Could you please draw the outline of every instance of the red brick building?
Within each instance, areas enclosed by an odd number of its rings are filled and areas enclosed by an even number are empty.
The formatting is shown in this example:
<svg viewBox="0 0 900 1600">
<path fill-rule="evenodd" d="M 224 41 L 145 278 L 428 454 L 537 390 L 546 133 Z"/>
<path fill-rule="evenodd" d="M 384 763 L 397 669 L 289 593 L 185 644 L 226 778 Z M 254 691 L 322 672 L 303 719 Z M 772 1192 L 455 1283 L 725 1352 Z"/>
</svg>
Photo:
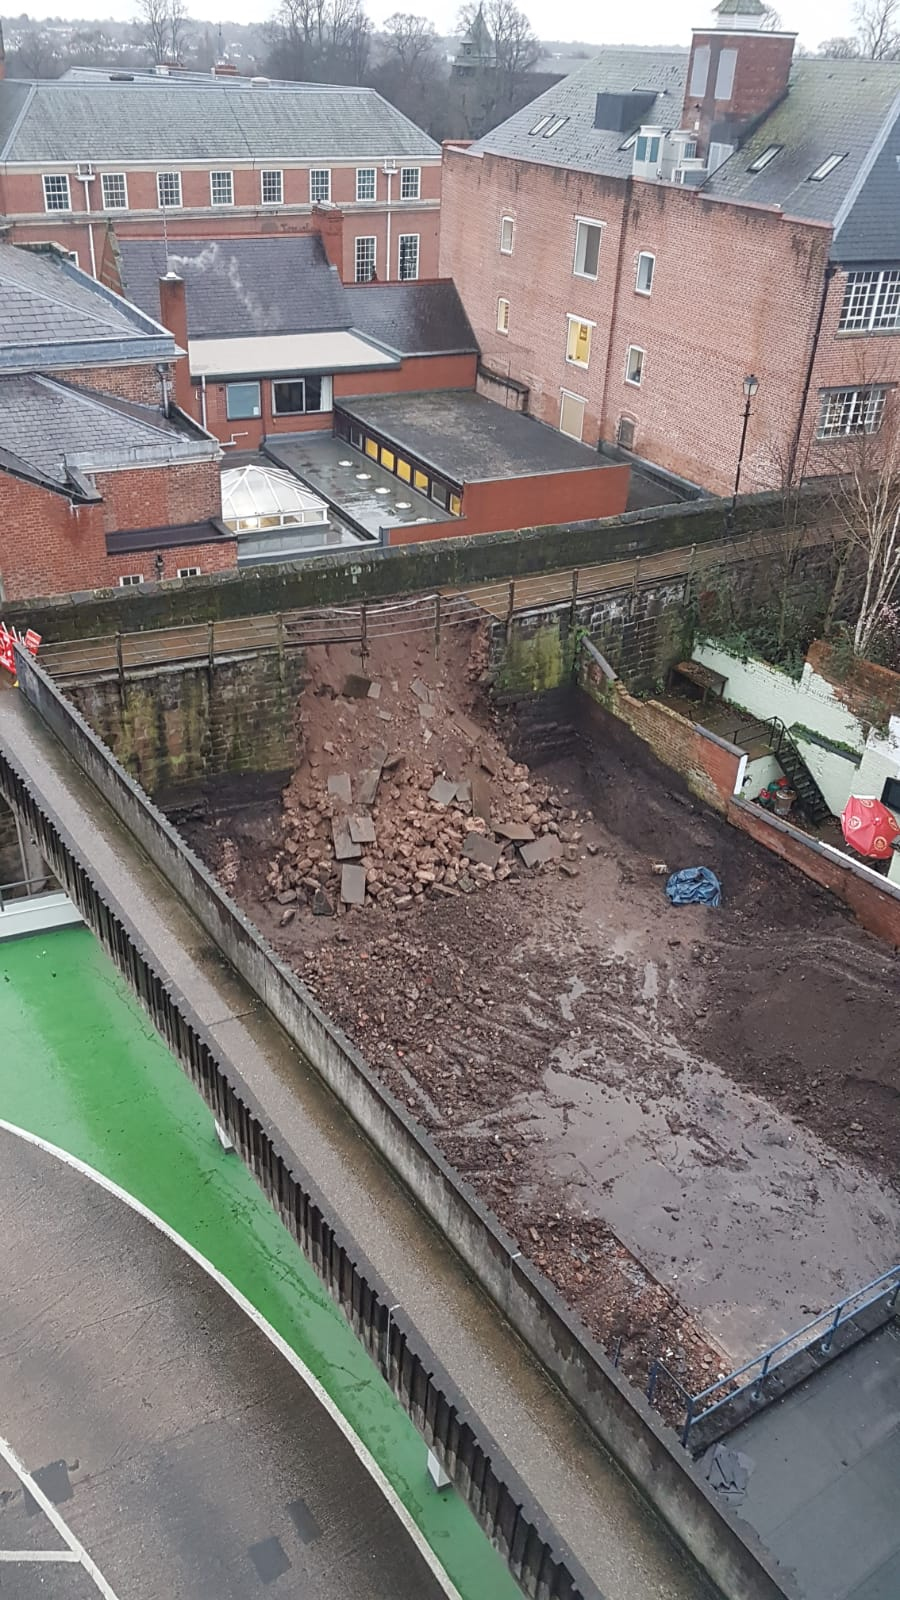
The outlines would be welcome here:
<svg viewBox="0 0 900 1600">
<path fill-rule="evenodd" d="M 169 332 L 82 273 L 57 252 L 22 250 L 3 244 L 0 257 L 0 601 L 214 571 L 235 565 L 236 540 L 220 520 L 219 443 L 176 407 L 173 396 L 173 374 L 180 352 Z"/>
<path fill-rule="evenodd" d="M 16 242 L 52 241 L 75 253 L 79 265 L 94 276 L 101 275 L 107 230 L 112 223 L 120 237 L 167 238 L 318 232 L 326 239 L 330 257 L 346 282 L 437 276 L 442 153 L 433 141 L 372 89 L 272 83 L 262 80 L 74 72 L 60 81 L 0 81 L 0 206 Z"/>
<path fill-rule="evenodd" d="M 676 52 L 608 50 L 474 145 L 445 147 L 441 269 L 455 281 L 482 350 L 481 388 L 586 442 L 622 452 L 717 493 L 733 488 L 743 420 L 745 376 L 757 376 L 741 483 L 746 490 L 782 483 L 785 473 L 833 471 L 837 442 L 879 426 L 900 373 L 900 209 L 896 202 L 900 131 L 900 64 L 793 58 L 794 35 L 759 31 L 761 0 L 722 0 L 715 28 L 695 32 L 689 56 Z"/>
</svg>

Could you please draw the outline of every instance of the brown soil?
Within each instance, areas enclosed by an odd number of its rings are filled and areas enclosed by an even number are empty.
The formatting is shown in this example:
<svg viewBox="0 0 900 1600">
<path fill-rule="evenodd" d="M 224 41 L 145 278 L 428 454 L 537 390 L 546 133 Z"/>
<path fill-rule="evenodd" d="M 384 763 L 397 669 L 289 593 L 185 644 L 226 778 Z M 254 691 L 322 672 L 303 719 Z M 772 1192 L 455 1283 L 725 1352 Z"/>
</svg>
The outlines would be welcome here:
<svg viewBox="0 0 900 1600">
<path fill-rule="evenodd" d="M 541 1121 L 527 1105 L 540 1094 L 551 1056 L 600 1039 L 604 1059 L 625 1064 L 638 1105 L 677 1104 L 682 1070 L 673 1039 L 791 1113 L 837 1148 L 893 1177 L 900 1130 L 900 1089 L 894 1044 L 900 1019 L 896 956 L 856 928 L 836 902 L 684 795 L 667 769 L 637 772 L 632 757 L 608 748 L 584 767 L 566 763 L 532 781 L 515 770 L 479 705 L 477 639 L 461 632 L 447 642 L 439 667 L 414 637 L 377 641 L 365 671 L 382 684 L 379 701 L 344 699 L 339 690 L 359 664 L 343 646 L 310 651 L 312 680 L 299 714 L 304 756 L 286 793 L 287 808 L 256 806 L 237 811 L 213 796 L 210 815 L 183 822 L 184 830 L 265 933 L 588 1325 L 638 1383 L 661 1350 L 689 1384 L 700 1387 L 727 1364 L 697 1322 L 587 1205 L 578 1186 L 551 1177 L 541 1159 Z M 309 819 L 321 843 L 330 818 L 320 807 L 328 771 L 358 772 L 378 741 L 407 758 L 374 807 L 381 858 L 367 869 L 382 881 L 398 859 L 395 846 L 405 831 L 421 839 L 435 819 L 452 840 L 468 826 L 464 804 L 451 827 L 418 801 L 438 773 L 463 780 L 474 760 L 472 739 L 458 733 L 459 714 L 484 725 L 481 747 L 495 768 L 493 804 L 507 815 L 537 815 L 537 830 L 553 826 L 570 839 L 563 865 L 527 872 L 509 847 L 503 881 L 473 880 L 471 892 L 460 893 L 457 843 L 445 845 L 449 885 L 390 883 L 380 901 L 338 916 L 312 916 L 302 882 L 289 924 L 272 891 L 291 856 L 282 847 Z M 721 874 L 723 907 L 669 909 L 654 863 L 675 866 L 705 863 Z M 425 721 L 409 687 L 415 677 L 431 686 L 436 711 Z M 594 1058 L 575 1072 L 603 1084 L 605 1067 Z M 693 1128 L 700 1149 L 719 1160 L 708 1130 Z M 645 989 L 650 966 L 659 995 L 648 1008 Z M 680 1131 L 677 1112 L 668 1114 L 672 1137 Z"/>
</svg>

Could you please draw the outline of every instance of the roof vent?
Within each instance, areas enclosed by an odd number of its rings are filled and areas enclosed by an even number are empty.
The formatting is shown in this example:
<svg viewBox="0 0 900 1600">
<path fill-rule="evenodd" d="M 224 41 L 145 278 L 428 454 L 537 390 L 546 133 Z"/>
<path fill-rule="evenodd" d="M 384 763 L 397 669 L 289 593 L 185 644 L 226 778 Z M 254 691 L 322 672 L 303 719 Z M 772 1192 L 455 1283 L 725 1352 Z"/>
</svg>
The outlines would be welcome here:
<svg viewBox="0 0 900 1600">
<path fill-rule="evenodd" d="M 596 100 L 594 127 L 600 130 L 622 133 L 631 131 L 641 123 L 657 98 L 657 90 L 636 90 L 623 93 L 597 93 Z"/>
<path fill-rule="evenodd" d="M 271 80 L 265 76 L 256 76 L 251 79 L 251 86 L 255 88 L 269 88 Z"/>
<path fill-rule="evenodd" d="M 109 73 L 109 81 L 114 82 L 135 82 L 134 74 L 122 72 Z"/>
</svg>

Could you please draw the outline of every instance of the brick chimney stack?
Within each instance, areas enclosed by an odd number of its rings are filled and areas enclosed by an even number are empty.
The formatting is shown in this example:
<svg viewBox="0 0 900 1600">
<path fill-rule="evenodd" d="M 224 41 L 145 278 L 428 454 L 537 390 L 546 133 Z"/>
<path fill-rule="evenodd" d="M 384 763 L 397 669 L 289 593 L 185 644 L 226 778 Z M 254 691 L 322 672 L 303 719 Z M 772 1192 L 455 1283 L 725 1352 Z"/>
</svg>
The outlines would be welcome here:
<svg viewBox="0 0 900 1600">
<path fill-rule="evenodd" d="M 192 399 L 193 395 L 188 358 L 188 329 L 185 284 L 183 279 L 171 269 L 159 279 L 160 321 L 173 335 L 176 345 L 185 353 L 175 361 L 174 378 L 174 401 L 184 412 L 193 415 Z"/>
<path fill-rule="evenodd" d="M 761 0 L 721 0 L 715 9 L 716 21 L 713 27 L 693 33 L 681 127 L 692 131 L 697 139 L 698 155 L 706 157 L 714 146 L 714 157 L 725 159 L 762 116 L 775 107 L 787 92 L 797 34 L 762 30 L 761 23 L 766 11 Z"/>
</svg>

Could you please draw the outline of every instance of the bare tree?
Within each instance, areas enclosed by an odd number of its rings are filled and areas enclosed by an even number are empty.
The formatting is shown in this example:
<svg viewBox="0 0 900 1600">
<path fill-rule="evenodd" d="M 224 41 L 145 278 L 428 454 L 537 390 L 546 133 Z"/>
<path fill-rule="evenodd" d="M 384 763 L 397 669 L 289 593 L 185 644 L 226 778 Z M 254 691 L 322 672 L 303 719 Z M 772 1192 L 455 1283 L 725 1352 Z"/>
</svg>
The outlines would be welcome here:
<svg viewBox="0 0 900 1600">
<path fill-rule="evenodd" d="M 187 41 L 188 9 L 185 0 L 168 0 L 168 14 L 169 48 L 171 61 L 180 62 L 183 58 Z"/>
<path fill-rule="evenodd" d="M 170 0 L 139 0 L 134 18 L 134 25 L 142 43 L 145 44 L 155 63 L 164 62 L 168 56 L 171 35 L 170 14 Z"/>
<path fill-rule="evenodd" d="M 852 563 L 862 568 L 862 591 L 853 627 L 853 644 L 856 655 L 866 656 L 900 585 L 900 423 L 894 391 L 875 391 L 846 424 L 854 430 L 845 437 L 837 463 L 840 474 L 833 484 L 832 497 L 838 523 L 846 544 L 842 568 Z"/>
<path fill-rule="evenodd" d="M 858 58 L 861 53 L 859 41 L 853 37 L 835 37 L 823 42 L 819 48 L 819 56 L 835 59 L 847 59 Z"/>
<path fill-rule="evenodd" d="M 475 24 L 479 9 L 492 39 L 497 72 L 503 79 L 515 81 L 520 75 L 533 70 L 540 58 L 541 46 L 526 15 L 510 0 L 486 0 L 481 6 L 471 1 L 460 10 L 457 28 L 460 33 L 469 32 Z"/>
<path fill-rule="evenodd" d="M 8 65 L 12 75 L 21 75 L 27 78 L 51 78 L 59 75 L 62 64 L 53 38 L 39 30 L 29 30 L 22 33 L 15 50 L 10 52 Z"/>
<path fill-rule="evenodd" d="M 448 72 L 441 57 L 440 42 L 433 26 L 425 17 L 397 12 L 387 19 L 378 42 L 379 60 L 370 80 L 383 95 L 413 120 L 440 138 L 446 130 Z"/>
<path fill-rule="evenodd" d="M 782 30 L 783 24 L 781 15 L 775 8 L 770 5 L 765 5 L 760 24 L 760 29 L 764 31 L 778 32 Z"/>
<path fill-rule="evenodd" d="M 359 0 L 282 0 L 268 26 L 269 54 L 266 65 L 273 75 L 296 80 L 316 81 L 361 82 L 367 69 L 371 40 L 369 20 Z"/>
<path fill-rule="evenodd" d="M 900 54 L 900 0 L 860 0 L 854 14 L 862 55 L 873 60 L 896 60 Z"/>
</svg>

